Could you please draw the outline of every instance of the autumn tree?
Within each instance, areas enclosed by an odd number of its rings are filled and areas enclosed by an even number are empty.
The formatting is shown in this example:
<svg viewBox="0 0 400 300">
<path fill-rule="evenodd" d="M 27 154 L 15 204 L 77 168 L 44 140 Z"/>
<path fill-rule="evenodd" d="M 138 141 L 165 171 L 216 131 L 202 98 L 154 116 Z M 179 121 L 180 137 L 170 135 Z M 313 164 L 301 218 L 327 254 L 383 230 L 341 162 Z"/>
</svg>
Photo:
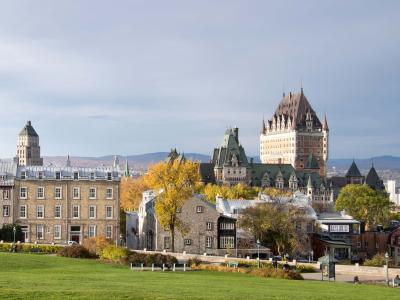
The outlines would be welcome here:
<svg viewBox="0 0 400 300">
<path fill-rule="evenodd" d="M 155 203 L 155 211 L 159 222 L 163 229 L 170 231 L 171 237 L 171 249 L 174 253 L 175 228 L 182 232 L 185 232 L 185 226 L 178 216 L 177 212 L 192 195 L 196 188 L 196 184 L 200 181 L 199 168 L 198 164 L 190 161 L 175 160 L 171 162 L 161 162 L 156 164 L 149 168 L 148 172 L 144 177 L 145 184 L 154 190 L 162 190 Z"/>
<path fill-rule="evenodd" d="M 292 196 L 293 193 L 289 190 L 284 190 L 273 187 L 266 187 L 262 192 L 267 195 L 273 198 L 286 197 L 288 197 Z"/>
<path fill-rule="evenodd" d="M 270 246 L 272 250 L 280 255 L 287 253 L 292 254 L 306 251 L 306 242 L 308 237 L 305 230 L 295 228 L 297 224 L 305 222 L 307 219 L 304 213 L 295 207 L 285 205 L 277 203 L 267 203 L 247 208 L 243 212 L 241 217 L 239 220 L 239 226 L 252 233 L 255 239 L 259 239 L 262 244 Z"/>
<path fill-rule="evenodd" d="M 120 190 L 120 206 L 123 211 L 133 211 L 137 210 L 142 199 L 142 193 L 149 188 L 144 181 L 144 178 L 142 177 L 135 179 L 131 177 L 124 177 L 121 179 Z"/>
<path fill-rule="evenodd" d="M 385 192 L 375 190 L 366 185 L 358 185 L 350 184 L 342 188 L 336 201 L 336 205 L 335 206 L 337 210 L 344 210 L 355 219 L 364 221 L 367 228 L 371 228 L 371 226 L 379 224 L 387 224 L 389 220 L 391 211 L 393 207 L 388 196 Z"/>
<path fill-rule="evenodd" d="M 217 195 L 224 199 L 254 199 L 259 193 L 260 189 L 257 187 L 252 187 L 244 185 L 239 183 L 239 184 L 233 186 L 221 185 L 207 184 L 200 192 L 205 195 L 206 199 L 214 204 Z"/>
</svg>

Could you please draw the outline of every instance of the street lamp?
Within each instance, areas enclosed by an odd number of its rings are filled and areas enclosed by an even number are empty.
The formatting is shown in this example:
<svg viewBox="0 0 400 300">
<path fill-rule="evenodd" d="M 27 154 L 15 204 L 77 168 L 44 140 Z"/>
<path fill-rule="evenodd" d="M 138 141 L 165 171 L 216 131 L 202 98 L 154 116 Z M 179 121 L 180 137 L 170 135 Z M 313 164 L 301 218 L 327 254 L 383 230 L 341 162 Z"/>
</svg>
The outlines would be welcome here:
<svg viewBox="0 0 400 300">
<path fill-rule="evenodd" d="M 260 255 L 259 251 L 260 245 L 260 241 L 261 240 L 257 239 L 257 252 L 258 250 L 257 255 L 258 253 L 257 260 L 257 265 L 259 269 L 260 267 L 260 257 L 259 253 Z"/>
<path fill-rule="evenodd" d="M 385 254 L 386 270 L 386 284 L 389 285 L 389 276 L 388 267 L 388 263 L 389 255 L 387 251 Z"/>
<path fill-rule="evenodd" d="M 13 229 L 13 247 L 12 252 L 14 252 L 15 254 L 16 250 L 16 244 L 15 246 L 16 238 L 16 226 L 14 226 Z"/>
</svg>

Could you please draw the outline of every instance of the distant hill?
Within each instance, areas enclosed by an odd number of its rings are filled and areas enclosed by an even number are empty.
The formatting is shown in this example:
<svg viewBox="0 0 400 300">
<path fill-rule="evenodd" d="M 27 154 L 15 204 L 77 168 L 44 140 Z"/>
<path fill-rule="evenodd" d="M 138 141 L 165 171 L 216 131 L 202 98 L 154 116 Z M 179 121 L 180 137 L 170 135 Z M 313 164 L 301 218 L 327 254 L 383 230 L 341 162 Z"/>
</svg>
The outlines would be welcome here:
<svg viewBox="0 0 400 300">
<path fill-rule="evenodd" d="M 355 159 L 355 161 L 360 170 L 365 170 L 370 169 L 373 161 L 374 167 L 378 170 L 400 170 L 400 157 L 390 156 L 381 156 L 377 157 L 374 157 L 366 159 Z M 354 159 L 330 159 L 328 162 L 329 169 L 333 169 L 331 168 L 334 167 L 338 170 L 347 170 L 350 166 L 353 160 Z"/>
<path fill-rule="evenodd" d="M 385 171 L 396 171 L 396 173 L 400 172 L 400 157 L 390 156 L 381 156 L 365 159 L 357 159 L 355 160 L 361 172 L 364 173 L 371 167 L 372 162 L 377 170 Z M 156 152 L 154 153 L 150 153 L 135 155 L 129 155 L 128 158 L 129 165 L 131 169 L 140 170 L 146 170 L 149 165 L 164 160 L 167 156 L 169 152 Z M 113 155 L 106 155 L 108 156 L 96 157 L 71 157 L 72 165 L 84 167 L 95 167 L 101 165 L 111 165 L 114 157 Z M 330 159 L 328 162 L 328 169 L 330 174 L 335 166 L 337 174 L 344 174 L 350 166 L 352 162 L 352 159 Z M 65 165 L 66 157 L 54 156 L 48 156 L 44 158 L 44 165 L 52 164 L 57 166 L 61 166 Z M 195 161 L 206 162 L 210 162 L 210 157 L 211 156 L 197 153 L 185 153 L 186 157 Z M 126 157 L 123 156 L 119 156 L 120 166 L 124 168 Z M 259 157 L 254 157 L 254 162 L 260 162 Z"/>
</svg>

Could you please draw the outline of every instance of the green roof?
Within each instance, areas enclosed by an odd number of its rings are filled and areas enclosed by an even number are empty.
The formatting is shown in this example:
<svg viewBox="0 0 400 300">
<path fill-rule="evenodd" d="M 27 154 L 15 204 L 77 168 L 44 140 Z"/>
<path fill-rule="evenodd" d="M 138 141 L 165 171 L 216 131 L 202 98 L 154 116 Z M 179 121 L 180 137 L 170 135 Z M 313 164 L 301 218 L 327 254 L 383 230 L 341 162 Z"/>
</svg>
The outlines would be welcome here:
<svg viewBox="0 0 400 300">
<path fill-rule="evenodd" d="M 352 164 L 346 174 L 345 177 L 362 177 L 362 176 L 354 160 L 353 160 Z"/>
</svg>

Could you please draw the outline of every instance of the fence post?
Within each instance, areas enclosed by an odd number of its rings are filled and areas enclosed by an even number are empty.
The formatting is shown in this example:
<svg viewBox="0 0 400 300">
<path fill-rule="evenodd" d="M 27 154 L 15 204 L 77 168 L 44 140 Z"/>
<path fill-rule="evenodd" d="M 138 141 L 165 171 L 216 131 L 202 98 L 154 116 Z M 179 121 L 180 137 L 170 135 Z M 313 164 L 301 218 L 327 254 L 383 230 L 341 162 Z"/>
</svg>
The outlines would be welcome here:
<svg viewBox="0 0 400 300">
<path fill-rule="evenodd" d="M 154 263 L 152 263 L 152 273 L 154 270 Z"/>
<path fill-rule="evenodd" d="M 141 270 L 144 271 L 144 263 L 141 263 Z"/>
<path fill-rule="evenodd" d="M 186 270 L 186 263 L 184 263 L 183 271 L 185 272 Z"/>
<path fill-rule="evenodd" d="M 133 263 L 130 264 L 130 269 L 133 270 Z"/>
<path fill-rule="evenodd" d="M 164 273 L 165 264 L 163 262 L 162 266 L 162 270 Z"/>
<path fill-rule="evenodd" d="M 175 272 L 175 262 L 173 265 L 173 272 Z"/>
</svg>

